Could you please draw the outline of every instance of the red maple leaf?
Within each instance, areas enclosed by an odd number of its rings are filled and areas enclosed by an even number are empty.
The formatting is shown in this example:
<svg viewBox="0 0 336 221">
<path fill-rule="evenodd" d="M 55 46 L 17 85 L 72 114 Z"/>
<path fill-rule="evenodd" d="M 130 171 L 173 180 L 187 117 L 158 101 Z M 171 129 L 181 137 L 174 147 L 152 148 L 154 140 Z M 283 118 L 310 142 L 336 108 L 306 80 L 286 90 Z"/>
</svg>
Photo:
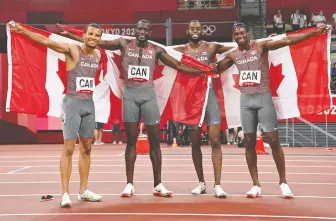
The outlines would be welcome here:
<svg viewBox="0 0 336 221">
<path fill-rule="evenodd" d="M 282 73 L 282 64 L 280 64 L 276 66 L 272 65 L 274 64 L 272 62 L 269 71 L 269 76 L 270 86 L 271 92 L 273 97 L 278 97 L 277 91 L 281 83 L 285 76 Z"/>
<path fill-rule="evenodd" d="M 238 74 L 232 74 L 233 79 L 235 83 L 234 86 L 234 88 L 238 89 L 239 91 L 240 89 L 239 83 L 240 75 Z"/>
<path fill-rule="evenodd" d="M 67 79 L 66 64 L 65 62 L 59 59 L 58 60 L 58 69 L 57 73 L 62 82 L 64 86 L 65 87 L 63 92 L 64 94 L 66 93 L 67 85 Z"/>
<path fill-rule="evenodd" d="M 164 76 L 163 75 L 162 73 L 165 66 L 166 65 L 163 65 L 157 64 L 154 70 L 153 76 L 153 80 L 156 80 Z"/>
</svg>

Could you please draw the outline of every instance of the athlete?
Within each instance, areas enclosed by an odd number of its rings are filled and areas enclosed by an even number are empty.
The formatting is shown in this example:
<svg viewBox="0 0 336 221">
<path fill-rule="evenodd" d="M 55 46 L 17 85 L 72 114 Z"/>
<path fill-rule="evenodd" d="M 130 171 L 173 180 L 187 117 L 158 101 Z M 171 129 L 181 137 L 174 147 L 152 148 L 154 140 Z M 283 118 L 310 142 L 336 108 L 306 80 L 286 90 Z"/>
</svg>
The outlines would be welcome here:
<svg viewBox="0 0 336 221">
<path fill-rule="evenodd" d="M 216 94 L 212 87 L 212 79 L 210 79 L 209 92 L 205 113 L 206 123 L 208 127 L 209 142 L 212 149 L 212 161 L 213 163 L 215 180 L 214 187 L 215 196 L 221 198 L 225 198 L 227 195 L 221 187 L 220 180 L 221 182 L 222 160 L 222 153 L 220 139 L 220 124 L 221 126 L 220 112 Z M 216 54 L 221 54 L 233 48 L 214 43 L 210 43 L 202 40 L 203 35 L 202 24 L 197 20 L 190 20 L 186 34 L 189 42 L 185 45 L 174 49 L 207 64 L 214 63 Z M 193 194 L 202 194 L 206 192 L 206 187 L 203 170 L 201 144 L 201 128 L 197 126 L 188 125 L 192 148 L 192 157 L 194 165 L 199 181 L 199 183 L 197 187 L 190 192 Z"/>
<path fill-rule="evenodd" d="M 249 41 L 248 33 L 248 29 L 246 25 L 242 23 L 235 23 L 232 30 L 233 38 L 238 45 L 238 47 L 227 55 L 228 56 L 217 64 L 217 71 L 220 72 L 235 64 L 240 72 L 240 77 L 239 82 L 241 93 L 240 101 L 241 103 L 241 121 L 246 143 L 246 159 L 252 180 L 253 180 L 253 186 L 246 194 L 247 197 L 254 198 L 261 195 L 261 187 L 258 176 L 257 165 L 257 157 L 255 148 L 257 127 L 259 122 L 268 140 L 272 150 L 272 154 L 278 171 L 280 180 L 279 182 L 282 195 L 285 198 L 293 198 L 293 193 L 287 184 L 285 168 L 285 160 L 283 151 L 280 145 L 279 136 L 277 129 L 278 127 L 277 117 L 270 90 L 268 74 L 269 74 L 268 51 L 277 49 L 298 43 L 320 34 L 329 32 L 329 26 L 323 26 L 305 33 L 294 34 L 280 40 L 272 41 L 263 41 L 259 42 L 253 41 Z"/>
<path fill-rule="evenodd" d="M 154 183 L 153 194 L 159 196 L 167 197 L 172 195 L 172 191 L 167 190 L 161 182 L 161 178 L 162 158 L 160 146 L 160 130 L 159 126 L 160 120 L 160 113 L 156 93 L 154 89 L 153 78 L 153 72 L 158 60 L 171 67 L 182 72 L 198 75 L 205 74 L 201 71 L 184 65 L 173 58 L 162 48 L 148 42 L 151 32 L 151 23 L 147 20 L 141 20 L 137 23 L 135 35 L 136 39 L 132 40 L 121 38 L 115 40 L 103 41 L 100 42 L 100 47 L 111 50 L 120 50 L 122 59 L 122 71 L 125 81 L 125 86 L 122 104 L 123 121 L 125 126 L 127 141 L 125 154 L 127 182 L 126 186 L 121 194 L 122 197 L 128 197 L 133 195 L 135 191 L 133 183 L 134 170 L 134 166 L 136 159 L 136 144 L 138 136 L 138 126 L 141 117 L 145 125 L 150 145 L 150 157 L 153 167 Z M 64 31 L 61 25 L 57 25 L 62 34 L 80 40 L 75 36 L 70 33 Z"/>
<path fill-rule="evenodd" d="M 77 136 L 79 136 L 80 157 L 78 162 L 80 178 L 80 189 L 78 195 L 78 200 L 94 201 L 98 201 L 103 197 L 87 189 L 91 158 L 90 159 L 91 145 L 93 139 L 95 128 L 95 110 L 92 96 L 95 86 L 95 76 L 98 69 L 101 56 L 100 52 L 95 48 L 101 39 L 102 31 L 99 25 L 95 24 L 90 24 L 85 27 L 83 36 L 84 44 L 80 46 L 72 44 L 59 43 L 39 34 L 30 31 L 17 23 L 11 22 L 11 30 L 15 32 L 23 35 L 29 39 L 37 43 L 45 46 L 59 53 L 65 54 L 65 58 L 67 75 L 67 91 L 63 101 L 63 111 L 62 116 L 63 128 L 64 146 L 60 162 L 60 167 L 62 187 L 62 196 L 60 204 L 62 208 L 71 206 L 71 202 L 69 194 L 69 183 L 72 167 L 72 156 L 75 148 Z"/>
</svg>

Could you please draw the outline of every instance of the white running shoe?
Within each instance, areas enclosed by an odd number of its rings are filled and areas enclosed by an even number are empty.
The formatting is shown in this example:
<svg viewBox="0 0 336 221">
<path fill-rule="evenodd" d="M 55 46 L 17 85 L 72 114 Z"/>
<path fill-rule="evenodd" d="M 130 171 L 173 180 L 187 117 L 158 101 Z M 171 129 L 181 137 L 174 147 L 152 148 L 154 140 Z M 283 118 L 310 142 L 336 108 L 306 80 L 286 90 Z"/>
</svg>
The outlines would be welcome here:
<svg viewBox="0 0 336 221">
<path fill-rule="evenodd" d="M 132 196 L 135 192 L 134 186 L 130 183 L 128 183 L 121 194 L 121 197 L 128 197 Z"/>
<path fill-rule="evenodd" d="M 123 144 L 122 141 L 119 141 L 118 144 Z"/>
<path fill-rule="evenodd" d="M 254 198 L 261 195 L 261 187 L 260 187 L 256 185 L 254 186 L 246 193 L 246 197 L 249 198 Z"/>
<path fill-rule="evenodd" d="M 112 144 L 117 144 L 116 140 L 115 142 L 114 140 Z"/>
<path fill-rule="evenodd" d="M 82 194 L 78 193 L 78 200 L 83 201 L 85 201 L 96 202 L 101 200 L 102 196 L 95 193 L 89 190 L 85 190 Z"/>
<path fill-rule="evenodd" d="M 158 196 L 164 197 L 168 197 L 172 196 L 172 191 L 168 191 L 163 185 L 161 182 L 160 184 L 159 184 L 155 187 L 153 189 L 153 195 Z"/>
<path fill-rule="evenodd" d="M 197 195 L 206 193 L 206 186 L 204 182 L 199 182 L 198 186 L 194 189 L 191 191 L 191 194 Z"/>
<path fill-rule="evenodd" d="M 215 196 L 218 198 L 225 198 L 227 197 L 227 193 L 224 191 L 220 185 L 215 185 L 214 188 Z"/>
<path fill-rule="evenodd" d="M 280 188 L 282 193 L 282 197 L 288 199 L 292 199 L 293 197 L 293 193 L 290 189 L 288 185 L 289 184 L 283 183 L 280 185 Z"/>
<path fill-rule="evenodd" d="M 64 193 L 61 199 L 60 206 L 62 208 L 67 208 L 71 207 L 71 202 L 70 197 L 68 193 Z"/>
</svg>

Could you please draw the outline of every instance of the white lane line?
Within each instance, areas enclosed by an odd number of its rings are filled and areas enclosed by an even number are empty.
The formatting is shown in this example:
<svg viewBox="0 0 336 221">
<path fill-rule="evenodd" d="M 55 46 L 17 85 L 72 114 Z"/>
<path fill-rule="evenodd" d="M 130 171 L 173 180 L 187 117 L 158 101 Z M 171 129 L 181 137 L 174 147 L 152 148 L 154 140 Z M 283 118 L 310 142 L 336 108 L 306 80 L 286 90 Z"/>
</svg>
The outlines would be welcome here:
<svg viewBox="0 0 336 221">
<path fill-rule="evenodd" d="M 24 166 L 26 167 L 19 168 L 19 169 L 8 172 L 5 174 L 12 174 L 17 172 L 20 171 L 30 168 L 32 167 L 30 166 Z"/>
<path fill-rule="evenodd" d="M 0 182 L 0 184 L 55 184 L 62 183 L 59 181 L 3 181 L 5 182 Z M 290 182 L 290 185 L 297 185 L 295 184 L 302 185 L 323 185 L 336 186 L 336 183 L 327 183 L 297 182 Z M 124 180 L 117 181 L 113 180 L 103 180 L 99 181 L 93 180 L 88 182 L 93 183 L 123 183 L 126 181 Z M 166 183 L 195 183 L 195 180 L 189 181 L 191 180 L 187 180 L 181 181 L 183 180 L 178 181 L 174 180 L 175 181 L 172 180 L 168 181 L 163 181 Z M 249 184 L 252 182 L 250 181 L 225 181 L 225 183 L 244 184 Z M 136 183 L 151 183 L 154 181 L 152 180 L 145 180 L 141 181 L 136 181 Z M 264 184 L 279 184 L 279 182 L 265 181 L 261 182 Z M 77 180 L 79 181 L 70 181 L 70 183 L 78 183 L 81 181 Z M 214 180 L 210 181 L 207 182 L 214 182 Z"/>
<path fill-rule="evenodd" d="M 32 159 L 39 158 L 54 158 L 59 159 L 61 155 L 43 156 L 35 156 L 37 155 L 30 156 L 24 155 L 26 156 L 0 156 L 0 159 L 12 159 L 19 158 L 17 159 L 26 158 L 34 158 Z M 334 155 L 318 155 L 320 156 L 314 155 L 296 155 L 298 156 L 290 155 L 286 155 L 285 153 L 286 159 L 293 158 L 334 158 L 336 157 L 335 153 Z M 191 157 L 190 150 L 187 151 L 189 151 L 188 153 L 176 154 L 168 154 L 162 153 L 163 157 L 188 157 L 186 156 Z M 240 157 L 245 158 L 245 156 L 242 152 L 238 154 L 223 154 L 224 157 Z M 91 155 L 91 157 L 119 157 L 119 154 L 115 155 L 108 154 L 102 155 L 97 155 L 99 154 L 95 155 Z M 272 155 L 259 155 L 257 156 L 261 158 L 264 157 L 272 157 Z M 144 155 L 138 154 L 137 157 L 144 157 L 148 158 L 148 155 Z M 205 153 L 202 155 L 207 156 L 211 156 L 211 152 L 210 154 Z M 56 153 L 61 154 L 61 151 Z M 78 156 L 78 154 L 74 155 L 72 156 Z"/>
<path fill-rule="evenodd" d="M 0 195 L 0 197 L 5 197 L 3 198 L 10 197 L 39 197 L 45 195 L 45 193 L 42 193 L 38 194 L 16 194 Z M 294 198 L 304 198 L 323 199 L 336 199 L 336 196 L 299 196 L 295 195 Z M 98 193 L 104 196 L 120 196 L 120 193 Z M 192 194 L 182 193 L 173 193 L 173 196 L 188 196 L 193 197 L 193 195 Z M 246 197 L 246 195 L 244 194 L 228 194 L 228 197 Z M 137 193 L 134 195 L 143 197 L 146 196 L 153 196 L 153 194 L 147 194 L 143 193 L 141 194 Z M 273 198 L 277 197 L 282 198 L 282 196 L 280 195 L 260 195 L 263 197 L 273 197 Z M 196 197 L 213 196 L 214 196 L 214 194 L 206 193 L 207 194 L 202 194 Z M 57 193 L 51 194 L 53 193 L 47 193 L 50 195 L 57 196 L 61 196 L 62 194 Z M 69 194 L 72 196 L 77 196 L 77 194 Z"/>
<path fill-rule="evenodd" d="M 285 166 L 292 168 L 336 168 L 336 164 L 335 166 L 323 165 L 325 166 L 302 165 L 292 165 L 288 164 Z M 95 165 L 91 165 L 91 167 L 125 167 L 125 164 L 93 164 Z M 194 167 L 194 165 L 192 164 L 166 164 L 161 166 L 165 167 Z M 235 165 L 229 164 L 223 164 L 223 167 L 247 167 L 247 165 L 245 164 L 239 164 Z M 59 167 L 59 165 L 34 165 L 35 168 Z M 0 168 L 23 167 L 21 166 L 23 165 L 15 165 L 7 166 L 1 165 Z M 151 163 L 147 164 L 136 165 L 136 167 L 152 167 Z M 258 167 L 275 167 L 274 163 L 273 165 L 258 165 Z M 203 167 L 213 167 L 212 163 L 207 165 L 203 165 Z M 73 164 L 73 168 L 78 166 Z"/>
<path fill-rule="evenodd" d="M 21 213 L 13 214 L 0 214 L 0 216 L 4 217 L 15 216 L 99 216 L 154 216 L 167 216 L 176 217 L 180 216 L 189 217 L 232 217 L 255 218 L 284 219 L 301 219 L 305 220 L 309 219 L 322 220 L 336 220 L 336 217 L 301 216 L 297 216 L 275 215 L 252 214 L 212 214 L 190 213 L 81 213 L 69 212 L 67 213 L 33 213 L 19 214 Z"/>
<path fill-rule="evenodd" d="M 49 160 L 12 160 L 1 161 L 0 159 L 0 163 L 26 163 L 45 162 L 59 162 L 59 159 L 51 159 Z M 286 162 L 300 162 L 319 163 L 336 163 L 336 159 L 335 157 L 335 161 L 319 160 L 315 160 L 313 161 L 308 159 L 306 160 L 286 160 Z M 121 162 L 126 161 L 123 159 L 99 159 L 101 160 L 95 159 L 91 159 L 92 162 Z M 185 158 L 167 159 L 163 159 L 163 161 L 192 161 L 192 159 L 190 156 L 189 158 Z M 224 156 L 223 161 L 240 161 L 240 162 L 245 159 L 225 159 L 225 157 Z M 273 159 L 269 160 L 258 159 L 258 162 L 274 162 L 274 160 Z M 149 159 L 137 159 L 137 161 L 148 161 L 151 159 L 147 158 Z M 210 157 L 208 158 L 203 158 L 203 160 L 212 160 Z M 79 160 L 77 158 L 73 158 L 73 162 L 75 162 Z M 124 155 L 119 155 L 122 156 Z"/>
<path fill-rule="evenodd" d="M 336 173 L 294 173 L 288 172 L 285 174 L 290 175 L 308 175 L 327 176 L 336 176 Z M 60 172 L 26 172 L 22 173 L 15 173 L 11 175 L 34 175 L 53 174 L 60 174 Z M 123 171 L 111 171 L 106 172 L 98 171 L 90 171 L 90 174 L 125 174 L 125 172 Z M 195 171 L 163 171 L 162 174 L 195 174 Z M 245 172 L 227 171 L 223 171 L 222 173 L 223 175 L 228 174 L 250 174 L 249 172 Z M 154 172 L 150 171 L 146 172 L 142 171 L 135 171 L 135 175 L 140 174 L 151 174 Z M 260 174 L 273 174 L 278 175 L 278 172 L 257 172 Z M 209 172 L 204 172 L 204 174 L 213 174 L 213 171 Z M 0 173 L 0 175 L 5 175 L 9 173 L 7 173 Z M 75 172 L 79 172 L 77 171 L 72 171 Z"/>
</svg>

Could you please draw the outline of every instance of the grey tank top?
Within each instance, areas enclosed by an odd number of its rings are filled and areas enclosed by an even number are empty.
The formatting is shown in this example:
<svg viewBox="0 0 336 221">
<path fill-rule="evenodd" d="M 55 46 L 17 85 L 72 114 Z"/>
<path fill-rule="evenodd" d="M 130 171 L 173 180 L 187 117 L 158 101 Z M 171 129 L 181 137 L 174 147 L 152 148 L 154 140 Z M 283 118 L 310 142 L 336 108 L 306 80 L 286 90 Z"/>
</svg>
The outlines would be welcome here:
<svg viewBox="0 0 336 221">
<path fill-rule="evenodd" d="M 213 62 L 211 56 L 211 54 L 209 50 L 208 43 L 205 41 L 201 41 L 200 43 L 200 47 L 196 50 L 191 48 L 189 44 L 189 43 L 185 45 L 184 52 L 184 54 L 196 59 L 204 63 L 209 64 Z M 210 87 L 212 87 L 212 80 L 214 79 L 210 79 Z"/>
<path fill-rule="evenodd" d="M 208 47 L 208 43 L 204 41 L 201 41 L 200 44 L 200 46 L 198 50 L 192 49 L 189 44 L 186 44 L 185 48 L 184 49 L 184 54 L 196 59 L 204 63 L 208 64 L 212 63 L 211 62 L 210 58 L 211 60 L 210 53 Z"/>
<path fill-rule="evenodd" d="M 150 43 L 148 44 L 147 48 L 141 48 L 137 47 L 135 40 L 133 40 L 128 43 L 122 58 L 122 70 L 124 78 L 125 86 L 133 88 L 145 88 L 154 87 L 153 78 L 154 70 L 156 67 L 157 62 L 156 55 L 156 50 L 154 45 Z"/>
<path fill-rule="evenodd" d="M 264 52 L 261 56 L 259 53 L 255 42 L 252 42 L 251 48 L 245 52 L 241 52 L 238 48 L 233 51 L 233 56 L 235 64 L 238 68 L 240 77 L 239 78 L 240 91 L 247 94 L 260 93 L 267 91 L 269 91 L 269 80 L 268 76 L 269 70 L 268 56 L 268 52 Z"/>
<path fill-rule="evenodd" d="M 77 46 L 79 51 L 79 56 L 78 61 L 75 67 L 71 70 L 67 72 L 67 87 L 66 94 L 75 97 L 85 99 L 92 99 L 92 94 L 95 87 L 95 77 L 99 66 L 100 58 L 94 51 L 94 56 L 89 56 L 84 53 L 83 49 L 79 46 Z"/>
</svg>

